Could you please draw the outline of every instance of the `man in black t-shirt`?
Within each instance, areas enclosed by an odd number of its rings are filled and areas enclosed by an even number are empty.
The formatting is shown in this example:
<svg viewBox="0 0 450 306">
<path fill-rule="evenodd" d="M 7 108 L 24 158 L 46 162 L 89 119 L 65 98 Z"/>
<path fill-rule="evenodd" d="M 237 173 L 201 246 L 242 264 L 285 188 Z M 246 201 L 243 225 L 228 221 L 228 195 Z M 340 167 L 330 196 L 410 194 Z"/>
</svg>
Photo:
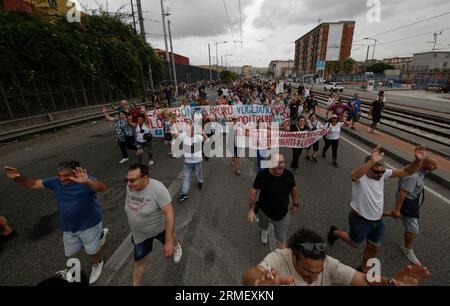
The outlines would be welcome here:
<svg viewBox="0 0 450 306">
<path fill-rule="evenodd" d="M 269 223 L 272 223 L 274 226 L 278 249 L 282 249 L 286 247 L 286 238 L 289 221 L 289 196 L 292 196 L 292 203 L 291 212 L 294 213 L 297 211 L 299 205 L 297 201 L 298 192 L 293 174 L 289 170 L 285 169 L 285 163 L 283 154 L 277 153 L 272 156 L 272 161 L 276 166 L 272 168 L 262 170 L 256 177 L 250 194 L 248 218 L 249 223 L 253 223 L 256 219 L 256 213 L 258 213 L 259 220 L 258 225 L 262 231 L 261 236 L 261 240 L 263 244 L 267 244 L 268 240 L 268 233 Z M 258 191 L 260 192 L 258 201 L 256 201 Z"/>
<path fill-rule="evenodd" d="M 306 100 L 306 102 L 308 110 L 308 114 L 314 113 L 316 112 L 316 108 L 318 104 L 318 103 L 316 99 L 314 94 L 311 94 Z"/>
<path fill-rule="evenodd" d="M 378 124 L 381 120 L 381 116 L 382 110 L 385 106 L 384 101 L 383 103 L 384 97 L 379 95 L 378 99 L 373 102 L 369 111 L 369 116 L 373 117 L 372 118 L 372 123 L 368 130 L 368 132 L 372 132 L 376 134 L 378 134 L 379 133 L 375 130 Z"/>
</svg>

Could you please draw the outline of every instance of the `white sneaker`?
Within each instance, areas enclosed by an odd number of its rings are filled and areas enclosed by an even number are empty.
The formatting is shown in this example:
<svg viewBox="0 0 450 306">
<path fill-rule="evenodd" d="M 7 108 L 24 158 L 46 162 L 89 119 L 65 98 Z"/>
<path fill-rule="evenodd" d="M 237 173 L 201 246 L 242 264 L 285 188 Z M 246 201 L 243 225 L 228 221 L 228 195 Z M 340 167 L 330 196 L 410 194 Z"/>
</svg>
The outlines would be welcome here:
<svg viewBox="0 0 450 306">
<path fill-rule="evenodd" d="M 413 263 L 416 264 L 420 264 L 420 262 L 416 256 L 413 250 L 406 248 L 403 244 L 399 246 L 401 247 L 400 248 L 403 253 L 407 258 L 409 260 Z"/>
<path fill-rule="evenodd" d="M 368 130 L 369 133 L 374 131 L 369 127 Z"/>
<path fill-rule="evenodd" d="M 375 134 L 377 134 L 379 133 L 375 130 L 371 131 Z"/>
<path fill-rule="evenodd" d="M 154 165 L 154 163 L 151 159 L 148 164 L 150 166 Z"/>
<path fill-rule="evenodd" d="M 122 164 L 128 161 L 130 159 L 128 158 L 124 158 L 118 162 L 121 164 Z"/>
<path fill-rule="evenodd" d="M 66 269 L 65 270 L 61 270 L 56 272 L 55 276 L 59 277 L 60 278 L 67 281 L 67 282 L 72 283 L 74 281 L 73 276 L 70 272 L 69 274 Z"/>
<path fill-rule="evenodd" d="M 269 231 L 267 230 L 262 230 L 261 235 L 261 241 L 263 244 L 267 244 L 268 242 L 268 237 Z"/>
<path fill-rule="evenodd" d="M 96 282 L 99 278 L 102 272 L 103 264 L 103 260 L 98 264 L 96 264 L 92 266 L 92 269 L 89 281 L 89 284 L 92 284 Z"/>
<path fill-rule="evenodd" d="M 102 235 L 100 241 L 100 246 L 103 247 L 105 243 L 107 234 L 108 234 L 109 230 L 108 228 L 103 228 L 102 233 Z"/>
<path fill-rule="evenodd" d="M 173 258 L 175 263 L 179 263 L 181 261 L 182 255 L 182 246 L 181 241 L 178 241 L 178 245 L 175 247 L 174 254 Z"/>
</svg>

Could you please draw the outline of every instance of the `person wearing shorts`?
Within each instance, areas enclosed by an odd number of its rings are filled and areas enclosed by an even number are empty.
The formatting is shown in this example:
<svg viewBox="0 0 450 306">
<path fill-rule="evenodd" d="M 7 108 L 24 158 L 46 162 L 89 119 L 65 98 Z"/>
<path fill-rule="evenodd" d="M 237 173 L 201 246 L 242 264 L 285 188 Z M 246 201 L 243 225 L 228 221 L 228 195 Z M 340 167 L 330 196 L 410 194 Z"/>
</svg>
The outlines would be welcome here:
<svg viewBox="0 0 450 306">
<path fill-rule="evenodd" d="M 43 180 L 28 178 L 20 174 L 17 169 L 8 166 L 4 168 L 8 177 L 24 187 L 34 189 L 41 189 L 46 188 L 52 190 L 56 198 L 59 210 L 60 222 L 60 227 L 63 232 L 63 239 L 65 256 L 71 257 L 77 254 L 83 247 L 87 254 L 91 256 L 93 265 L 89 281 L 90 285 L 97 281 L 101 274 L 103 266 L 103 247 L 108 229 L 102 227 L 102 208 L 97 198 L 97 193 L 106 191 L 107 187 L 104 183 L 98 181 L 93 177 L 87 175 L 87 170 L 81 167 L 79 162 L 75 161 L 63 161 L 57 167 L 57 176 Z"/>
<path fill-rule="evenodd" d="M 422 162 L 426 157 L 425 147 L 417 147 L 414 152 L 415 158 L 414 162 L 402 169 L 386 169 L 383 159 L 384 151 L 381 147 L 377 147 L 372 152 L 371 156 L 367 156 L 364 164 L 359 167 L 352 172 L 352 193 L 351 210 L 349 216 L 349 232 L 342 231 L 338 230 L 336 226 L 332 225 L 329 230 L 328 235 L 328 244 L 333 245 L 336 240 L 340 239 L 351 246 L 355 248 L 361 244 L 366 240 L 366 246 L 364 252 L 362 263 L 358 270 L 366 273 L 368 269 L 367 262 L 370 258 L 376 258 L 378 252 L 381 245 L 384 234 L 383 210 L 384 206 L 384 181 L 390 178 L 399 178 L 412 175 L 421 168 Z"/>
<path fill-rule="evenodd" d="M 258 226 L 261 230 L 261 240 L 263 244 L 268 244 L 268 236 L 269 224 L 272 223 L 274 227 L 277 244 L 277 248 L 282 249 L 286 248 L 286 237 L 289 224 L 289 195 L 292 199 L 291 213 L 295 213 L 299 205 L 297 201 L 298 193 L 294 176 L 291 171 L 285 168 L 285 163 L 284 156 L 278 152 L 272 156 L 273 168 L 263 169 L 256 177 L 251 190 L 249 204 L 248 219 L 249 223 L 255 223 L 257 213 L 259 218 Z M 259 191 L 259 197 L 256 201 L 256 199 Z"/>
<path fill-rule="evenodd" d="M 131 166 L 125 179 L 127 183 L 125 207 L 124 207 L 131 232 L 134 248 L 133 282 L 133 286 L 140 286 L 146 267 L 147 256 L 153 249 L 153 242 L 155 239 L 161 242 L 164 246 L 163 252 L 167 258 L 173 257 L 175 263 L 180 262 L 182 255 L 182 250 L 181 243 L 177 238 L 174 232 L 174 214 L 171 197 L 169 191 L 161 182 L 150 178 L 148 165 L 135 164 Z"/>
<path fill-rule="evenodd" d="M 424 161 L 420 170 L 411 176 L 405 177 L 399 179 L 396 201 L 396 208 L 387 214 L 396 219 L 400 218 L 404 226 L 404 242 L 400 245 L 400 249 L 409 261 L 415 264 L 420 264 L 419 260 L 412 249 L 412 245 L 415 238 L 419 233 L 419 211 L 424 201 L 424 181 L 427 173 L 435 171 L 437 168 L 437 163 L 435 159 L 427 156 Z"/>
</svg>

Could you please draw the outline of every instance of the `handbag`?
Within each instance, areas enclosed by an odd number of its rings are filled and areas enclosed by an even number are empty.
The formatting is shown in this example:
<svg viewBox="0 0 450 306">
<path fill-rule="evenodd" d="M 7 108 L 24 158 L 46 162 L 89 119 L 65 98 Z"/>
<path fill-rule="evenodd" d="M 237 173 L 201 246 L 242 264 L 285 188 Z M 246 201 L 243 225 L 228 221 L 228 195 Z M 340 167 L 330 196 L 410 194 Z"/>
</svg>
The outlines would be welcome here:
<svg viewBox="0 0 450 306">
<path fill-rule="evenodd" d="M 151 141 L 153 137 L 151 133 L 146 133 L 144 134 L 143 135 L 143 139 L 147 141 Z"/>
<path fill-rule="evenodd" d="M 422 192 L 419 197 L 419 198 L 415 199 L 411 199 L 405 198 L 400 211 L 402 215 L 407 217 L 419 219 L 419 210 L 422 205 L 423 205 L 424 199 L 424 193 L 423 189 Z"/>
</svg>

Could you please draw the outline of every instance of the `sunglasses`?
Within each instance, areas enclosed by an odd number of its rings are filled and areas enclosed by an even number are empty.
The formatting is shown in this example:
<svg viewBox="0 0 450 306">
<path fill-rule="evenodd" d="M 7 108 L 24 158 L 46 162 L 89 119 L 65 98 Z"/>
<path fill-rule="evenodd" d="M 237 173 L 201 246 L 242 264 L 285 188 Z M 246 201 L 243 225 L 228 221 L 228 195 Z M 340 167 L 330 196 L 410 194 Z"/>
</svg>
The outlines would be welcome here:
<svg viewBox="0 0 450 306">
<path fill-rule="evenodd" d="M 124 182 L 128 183 L 129 182 L 134 183 L 143 177 L 141 176 L 137 178 L 124 178 Z"/>
<path fill-rule="evenodd" d="M 386 170 L 378 171 L 371 169 L 372 173 L 379 175 L 383 175 L 384 174 Z"/>
</svg>

